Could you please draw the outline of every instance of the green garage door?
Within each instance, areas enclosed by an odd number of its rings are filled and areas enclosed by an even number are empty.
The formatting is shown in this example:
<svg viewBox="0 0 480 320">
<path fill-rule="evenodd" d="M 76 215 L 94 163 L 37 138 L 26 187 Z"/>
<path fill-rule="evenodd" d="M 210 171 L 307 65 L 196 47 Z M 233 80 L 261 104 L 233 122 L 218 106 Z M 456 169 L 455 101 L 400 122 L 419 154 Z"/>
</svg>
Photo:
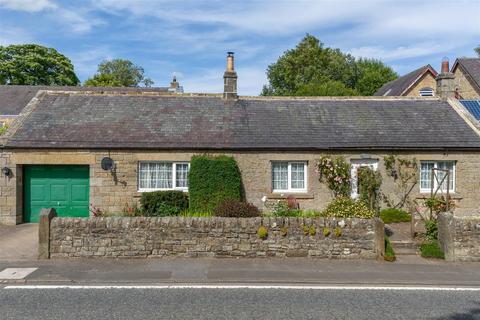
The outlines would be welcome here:
<svg viewBox="0 0 480 320">
<path fill-rule="evenodd" d="M 24 213 L 26 222 L 38 222 L 39 217 L 39 213 L 42 208 L 55 208 L 58 216 L 69 217 L 89 217 L 89 166 L 65 165 L 33 165 L 31 166 L 25 166 L 24 175 Z"/>
</svg>

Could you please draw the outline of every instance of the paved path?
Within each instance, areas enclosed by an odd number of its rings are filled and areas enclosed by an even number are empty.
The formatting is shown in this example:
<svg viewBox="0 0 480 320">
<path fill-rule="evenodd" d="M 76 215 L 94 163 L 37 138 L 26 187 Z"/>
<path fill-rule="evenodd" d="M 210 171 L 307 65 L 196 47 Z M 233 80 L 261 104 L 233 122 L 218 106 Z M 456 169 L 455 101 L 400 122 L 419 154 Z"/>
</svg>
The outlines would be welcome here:
<svg viewBox="0 0 480 320">
<path fill-rule="evenodd" d="M 417 257 L 399 257 L 399 261 L 394 263 L 366 260 L 321 260 L 301 258 L 276 259 L 160 259 L 110 260 L 95 259 L 77 260 L 17 261 L 0 262 L 0 272 L 6 268 L 39 268 L 21 281 L 30 284 L 143 284 L 182 283 L 275 283 L 298 284 L 318 284 L 399 285 L 445 285 L 480 286 L 480 263 L 450 263 L 439 260 L 428 260 Z"/>
<path fill-rule="evenodd" d="M 259 319 L 383 319 L 436 319 L 467 320 L 480 319 L 480 292 L 462 291 L 396 290 L 310 289 L 263 289 L 233 288 L 227 289 L 193 288 L 171 289 L 167 288 L 155 289 L 0 289 L 0 312 L 2 319 L 79 319 Z"/>
<path fill-rule="evenodd" d="M 0 261 L 25 260 L 32 260 L 37 258 L 38 252 L 38 224 L 34 223 L 28 223 L 11 226 L 0 225 Z"/>
</svg>

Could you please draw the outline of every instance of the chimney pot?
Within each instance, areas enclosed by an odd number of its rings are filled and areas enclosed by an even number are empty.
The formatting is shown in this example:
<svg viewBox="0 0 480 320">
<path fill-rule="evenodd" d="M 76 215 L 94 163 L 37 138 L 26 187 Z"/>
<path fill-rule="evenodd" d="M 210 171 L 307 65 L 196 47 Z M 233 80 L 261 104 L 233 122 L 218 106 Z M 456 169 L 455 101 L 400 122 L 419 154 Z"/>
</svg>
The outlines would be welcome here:
<svg viewBox="0 0 480 320">
<path fill-rule="evenodd" d="M 226 71 L 230 72 L 234 72 L 234 52 L 227 52 L 227 67 Z"/>
<path fill-rule="evenodd" d="M 449 62 L 448 58 L 444 57 L 442 60 L 441 69 L 441 73 L 449 73 L 450 69 L 449 68 Z"/>
</svg>

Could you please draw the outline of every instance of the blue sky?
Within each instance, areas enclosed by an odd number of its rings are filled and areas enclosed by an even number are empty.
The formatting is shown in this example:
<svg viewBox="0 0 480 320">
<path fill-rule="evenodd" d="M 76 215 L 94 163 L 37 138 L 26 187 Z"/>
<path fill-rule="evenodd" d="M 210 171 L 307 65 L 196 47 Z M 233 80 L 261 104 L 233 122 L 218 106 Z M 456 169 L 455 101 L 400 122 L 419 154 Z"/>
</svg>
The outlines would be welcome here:
<svg viewBox="0 0 480 320">
<path fill-rule="evenodd" d="M 24 43 L 36 43 L 55 48 L 70 58 L 74 64 L 76 72 L 82 81 L 95 73 L 98 63 L 105 59 L 126 58 L 144 67 L 147 76 L 154 80 L 156 86 L 166 86 L 174 73 L 187 92 L 222 92 L 225 51 L 234 51 L 236 55 L 236 67 L 239 78 L 239 94 L 256 96 L 266 82 L 265 69 L 286 50 L 295 46 L 307 32 L 319 38 L 326 46 L 337 47 L 356 56 L 379 58 L 402 74 L 428 63 L 438 69 L 442 58 L 447 56 L 453 62 L 456 57 L 474 56 L 473 48 L 480 44 L 480 0 L 428 0 L 418 1 L 386 0 L 380 1 L 360 0 L 298 1 L 276 0 L 222 0 L 171 0 L 167 1 L 115 0 L 70 1 L 52 0 L 0 0 L 0 45 Z"/>
</svg>

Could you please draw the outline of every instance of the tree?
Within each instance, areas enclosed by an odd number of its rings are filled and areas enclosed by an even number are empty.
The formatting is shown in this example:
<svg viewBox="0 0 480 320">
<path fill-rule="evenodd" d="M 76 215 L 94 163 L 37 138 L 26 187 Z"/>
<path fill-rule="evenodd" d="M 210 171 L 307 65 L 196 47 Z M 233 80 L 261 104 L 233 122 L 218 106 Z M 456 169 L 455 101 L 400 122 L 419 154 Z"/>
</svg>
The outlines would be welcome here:
<svg viewBox="0 0 480 320">
<path fill-rule="evenodd" d="M 474 49 L 474 50 L 477 54 L 479 58 L 480 56 L 480 45 L 475 48 Z"/>
<path fill-rule="evenodd" d="M 398 75 L 389 67 L 385 66 L 380 60 L 374 59 L 365 59 L 361 58 L 356 61 L 357 73 L 357 78 L 355 84 L 355 88 L 359 95 L 370 96 L 374 94 L 384 84 L 397 78 Z"/>
<path fill-rule="evenodd" d="M 15 85 L 45 85 L 74 86 L 79 84 L 79 80 L 74 72 L 74 66 L 68 58 L 54 49 L 34 44 L 24 44 L 20 45 L 0 46 L 0 84 Z"/>
<path fill-rule="evenodd" d="M 354 96 L 359 94 L 355 90 L 347 87 L 341 82 L 328 79 L 320 82 L 311 82 L 307 84 L 301 86 L 295 93 L 296 96 Z"/>
<path fill-rule="evenodd" d="M 134 64 L 134 63 L 129 60 L 121 59 L 115 59 L 111 60 L 106 60 L 100 63 L 96 74 L 85 82 L 85 85 L 89 86 L 94 85 L 113 86 L 136 87 L 140 86 L 140 84 L 147 86 L 151 86 L 154 82 L 150 79 L 145 77 L 143 68 Z"/>
<path fill-rule="evenodd" d="M 121 82 L 117 80 L 110 74 L 96 74 L 91 78 L 86 80 L 84 84 L 85 86 L 98 87 L 118 87 L 122 86 Z"/>
<path fill-rule="evenodd" d="M 269 82 L 262 90 L 262 95 L 297 95 L 301 93 L 312 95 L 325 95 L 366 94 L 371 95 L 386 82 L 395 79 L 397 75 L 391 68 L 386 66 L 380 60 L 364 59 L 356 60 L 352 55 L 343 53 L 339 50 L 326 47 L 314 36 L 307 34 L 294 49 L 288 50 L 274 63 L 268 66 L 267 75 Z"/>
</svg>

